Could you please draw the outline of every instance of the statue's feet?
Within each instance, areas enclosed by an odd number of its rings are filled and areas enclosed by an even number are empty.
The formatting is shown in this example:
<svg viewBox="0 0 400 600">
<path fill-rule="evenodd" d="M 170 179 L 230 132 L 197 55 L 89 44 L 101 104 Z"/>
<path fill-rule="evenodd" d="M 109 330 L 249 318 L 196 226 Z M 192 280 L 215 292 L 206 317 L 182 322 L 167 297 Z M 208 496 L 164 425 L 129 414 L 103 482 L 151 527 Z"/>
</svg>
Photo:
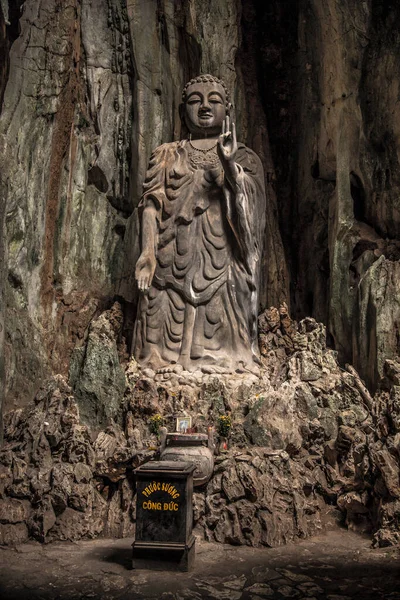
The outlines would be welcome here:
<svg viewBox="0 0 400 600">
<path fill-rule="evenodd" d="M 157 369 L 156 372 L 157 375 L 174 374 L 180 374 L 184 370 L 182 365 L 178 364 L 173 364 L 175 365 L 170 365 Z"/>
<path fill-rule="evenodd" d="M 259 366 L 252 364 L 250 367 L 242 362 L 234 366 L 231 365 L 228 360 L 217 360 L 211 356 L 206 356 L 202 359 L 203 364 L 198 364 L 196 368 L 189 370 L 179 363 L 170 364 L 159 368 L 154 372 L 154 379 L 172 386 L 181 385 L 200 385 L 208 380 L 208 376 L 243 376 L 259 375 Z"/>
<path fill-rule="evenodd" d="M 194 373 L 188 371 L 180 364 L 173 364 L 175 365 L 170 365 L 157 369 L 155 376 L 155 380 L 171 385 L 188 385 L 193 386 L 200 382 Z"/>
<path fill-rule="evenodd" d="M 202 373 L 207 374 L 230 374 L 234 371 L 233 370 L 226 367 L 217 365 L 205 365 L 201 367 L 201 369 Z"/>
<path fill-rule="evenodd" d="M 252 375 L 258 378 L 261 374 L 261 370 L 259 365 L 254 362 L 244 364 L 236 370 L 237 373 L 242 374 L 248 375 Z"/>
</svg>

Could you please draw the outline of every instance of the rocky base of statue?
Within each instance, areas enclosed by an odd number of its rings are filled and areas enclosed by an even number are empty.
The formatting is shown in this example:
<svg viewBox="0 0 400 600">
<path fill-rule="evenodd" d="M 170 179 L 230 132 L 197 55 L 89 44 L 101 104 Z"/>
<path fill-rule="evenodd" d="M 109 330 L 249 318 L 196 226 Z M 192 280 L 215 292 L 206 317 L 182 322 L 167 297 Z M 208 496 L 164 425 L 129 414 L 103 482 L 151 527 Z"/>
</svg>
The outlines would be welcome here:
<svg viewBox="0 0 400 600">
<path fill-rule="evenodd" d="M 44 542 L 104 535 L 114 537 L 133 536 L 135 523 L 135 486 L 132 469 L 158 455 L 159 437 L 150 431 L 160 419 L 170 432 L 174 431 L 177 416 L 192 416 L 192 427 L 204 432 L 223 415 L 231 415 L 232 425 L 226 451 L 216 455 L 214 472 L 208 483 L 195 489 L 194 511 L 197 533 L 209 540 L 237 544 L 276 546 L 311 535 L 340 518 L 351 528 L 372 533 L 375 544 L 382 546 L 400 543 L 400 363 L 386 361 L 385 377 L 377 394 L 372 398 L 353 369 L 342 370 L 337 363 L 335 353 L 326 348 L 324 327 L 310 318 L 295 324 L 290 318 L 285 307 L 267 310 L 260 318 L 260 345 L 263 363 L 261 378 L 228 378 L 215 374 L 203 382 L 156 381 L 142 373 L 134 361 L 123 365 L 122 323 L 120 307 L 116 305 L 92 323 L 84 350 L 76 352 L 71 388 L 61 376 L 49 381 L 28 407 L 8 413 L 5 418 L 5 444 L 0 453 L 0 544 L 17 544 L 32 538 Z"/>
</svg>

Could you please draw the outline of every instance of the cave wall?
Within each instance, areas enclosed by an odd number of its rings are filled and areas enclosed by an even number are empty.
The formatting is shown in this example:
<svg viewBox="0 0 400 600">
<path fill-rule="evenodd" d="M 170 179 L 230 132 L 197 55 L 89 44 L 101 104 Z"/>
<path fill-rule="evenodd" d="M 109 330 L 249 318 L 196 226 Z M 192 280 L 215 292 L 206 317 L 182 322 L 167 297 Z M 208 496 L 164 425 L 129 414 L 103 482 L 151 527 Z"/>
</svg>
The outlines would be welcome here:
<svg viewBox="0 0 400 600">
<path fill-rule="evenodd" d="M 2 442 L 3 436 L 3 424 L 2 419 L 5 396 L 5 383 L 4 346 L 5 331 L 4 327 L 5 325 L 4 318 L 5 314 L 4 305 L 4 288 L 6 277 L 6 255 L 5 232 L 5 202 L 0 200 L 0 443 Z M 8 43 L 5 18 L 2 8 L 0 4 L 0 52 L 3 57 L 3 60 L 0 66 L 0 107 L 8 76 Z M 4 198 L 4 193 L 1 178 L 0 181 L 0 198 Z"/>
<path fill-rule="evenodd" d="M 297 278 L 301 283 L 297 299 L 302 310 L 327 323 L 341 362 L 352 362 L 373 389 L 383 374 L 384 357 L 399 356 L 398 330 L 400 317 L 398 297 L 399 281 L 399 117 L 399 6 L 377 0 L 359 3 L 349 0 L 345 3 L 309 1 L 301 2 L 299 17 L 299 121 L 302 125 L 299 134 L 297 199 L 297 216 L 304 226 L 299 236 Z"/>
<path fill-rule="evenodd" d="M 7 305 L 7 331 L 5 351 L 9 405 L 18 405 L 32 398 L 40 382 L 51 372 L 67 373 L 71 351 L 84 340 L 90 320 L 117 295 L 134 304 L 136 294 L 132 277 L 137 245 L 137 225 L 134 212 L 150 153 L 160 143 L 180 138 L 179 107 L 182 87 L 187 80 L 200 72 L 212 72 L 224 78 L 230 88 L 236 87 L 235 103 L 243 140 L 263 156 L 268 172 L 272 171 L 265 116 L 257 103 L 246 109 L 247 98 L 254 94 L 254 88 L 246 89 L 241 67 L 236 61 L 240 38 L 240 2 L 183 1 L 137 0 L 128 4 L 123 0 L 75 1 L 69 2 L 29 0 L 22 5 L 19 20 L 20 33 L 10 49 L 10 70 L 2 107 L 0 137 L 3 166 L 2 179 L 6 187 L 8 258 L 8 282 L 5 290 Z M 263 291 L 264 304 L 287 296 L 287 278 L 277 277 L 286 270 L 279 230 L 275 222 L 273 188 L 269 186 L 270 201 L 267 242 L 270 257 L 266 264 Z M 257 113 L 258 127 L 252 124 Z"/>
<path fill-rule="evenodd" d="M 267 222 L 260 297 L 261 307 L 290 302 L 295 317 L 310 315 L 328 324 L 329 338 L 343 362 L 352 362 L 372 388 L 378 383 L 384 359 L 398 355 L 400 308 L 398 301 L 399 169 L 398 163 L 399 7 L 376 0 L 338 2 L 311 0 L 287 2 L 252 0 L 96 0 L 29 0 L 11 4 L 8 26 L 0 12 L 0 46 L 6 48 L 0 74 L 0 153 L 2 204 L 6 209 L 7 266 L 4 293 L 6 332 L 2 354 L 5 363 L 7 407 L 22 405 L 33 397 L 40 383 L 51 373 L 67 373 L 73 348 L 84 344 L 90 322 L 117 297 L 125 303 L 128 338 L 136 299 L 132 270 L 138 250 L 136 208 L 150 152 L 158 144 L 180 138 L 179 104 L 183 83 L 200 72 L 211 72 L 223 78 L 234 93 L 235 116 L 240 139 L 259 153 L 264 165 L 267 188 Z"/>
</svg>

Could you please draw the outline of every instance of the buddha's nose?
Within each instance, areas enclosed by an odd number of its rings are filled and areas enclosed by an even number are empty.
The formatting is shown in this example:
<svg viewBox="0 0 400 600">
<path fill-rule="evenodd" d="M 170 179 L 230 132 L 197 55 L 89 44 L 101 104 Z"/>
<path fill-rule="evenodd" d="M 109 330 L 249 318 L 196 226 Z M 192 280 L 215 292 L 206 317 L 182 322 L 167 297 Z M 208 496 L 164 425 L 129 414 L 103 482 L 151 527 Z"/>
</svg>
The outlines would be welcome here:
<svg viewBox="0 0 400 600">
<path fill-rule="evenodd" d="M 209 99 L 203 99 L 203 100 L 200 107 L 201 110 L 210 110 L 211 108 L 211 106 L 208 100 Z"/>
</svg>

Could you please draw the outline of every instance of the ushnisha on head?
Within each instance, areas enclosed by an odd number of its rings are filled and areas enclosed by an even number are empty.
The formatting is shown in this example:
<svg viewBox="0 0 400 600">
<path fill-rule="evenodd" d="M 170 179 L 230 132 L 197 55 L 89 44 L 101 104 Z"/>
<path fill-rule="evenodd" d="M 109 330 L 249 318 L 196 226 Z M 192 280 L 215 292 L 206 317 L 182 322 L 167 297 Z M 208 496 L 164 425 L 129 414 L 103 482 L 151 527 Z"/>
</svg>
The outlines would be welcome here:
<svg viewBox="0 0 400 600">
<path fill-rule="evenodd" d="M 197 138 L 218 136 L 221 133 L 223 124 L 230 112 L 231 106 L 229 94 L 226 84 L 221 80 L 209 74 L 205 74 L 192 79 L 185 86 L 182 93 L 182 110 L 181 115 L 191 135 Z"/>
</svg>

